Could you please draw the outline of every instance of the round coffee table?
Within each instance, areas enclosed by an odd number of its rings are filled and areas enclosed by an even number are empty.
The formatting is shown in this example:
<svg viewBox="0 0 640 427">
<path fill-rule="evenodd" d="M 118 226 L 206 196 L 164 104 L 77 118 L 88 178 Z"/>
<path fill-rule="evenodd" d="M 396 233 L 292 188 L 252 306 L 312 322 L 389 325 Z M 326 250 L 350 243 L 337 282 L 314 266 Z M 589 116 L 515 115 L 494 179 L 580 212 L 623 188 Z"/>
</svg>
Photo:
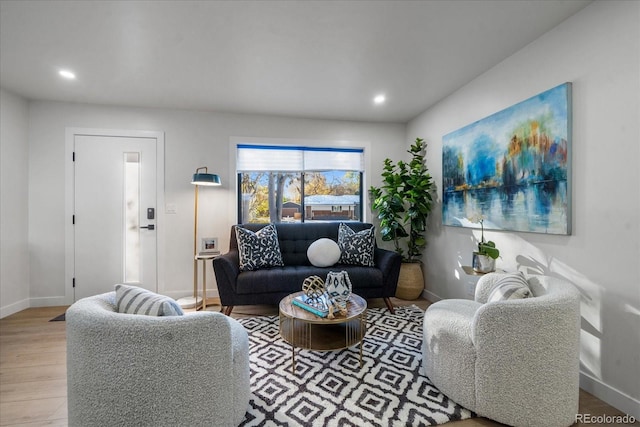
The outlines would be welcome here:
<svg viewBox="0 0 640 427">
<path fill-rule="evenodd" d="M 323 351 L 339 350 L 360 344 L 359 357 L 361 368 L 362 366 L 362 346 L 366 328 L 366 315 L 367 303 L 362 297 L 352 294 L 347 304 L 347 315 L 337 313 L 334 319 L 323 318 L 292 304 L 291 300 L 303 292 L 297 292 L 287 296 L 280 301 L 279 308 L 280 333 L 283 339 L 292 346 L 292 369 L 295 374 L 295 348 Z"/>
</svg>

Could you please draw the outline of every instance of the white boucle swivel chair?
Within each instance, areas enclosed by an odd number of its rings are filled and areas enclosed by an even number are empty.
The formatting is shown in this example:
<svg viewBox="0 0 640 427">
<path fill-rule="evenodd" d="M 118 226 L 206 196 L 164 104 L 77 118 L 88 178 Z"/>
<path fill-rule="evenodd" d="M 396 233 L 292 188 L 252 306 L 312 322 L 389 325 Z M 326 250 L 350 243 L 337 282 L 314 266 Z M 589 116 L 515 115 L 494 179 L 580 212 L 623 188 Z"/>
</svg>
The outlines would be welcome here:
<svg viewBox="0 0 640 427">
<path fill-rule="evenodd" d="M 115 291 L 77 301 L 66 311 L 68 426 L 236 426 L 243 420 L 250 403 L 248 333 L 236 320 L 217 312 L 200 312 L 177 316 L 159 317 L 116 312 Z"/>
<path fill-rule="evenodd" d="M 480 278 L 477 284 L 474 301 L 457 299 L 443 300 L 432 304 L 425 312 L 423 326 L 423 365 L 426 376 L 450 399 L 482 416 L 513 426 L 568 426 L 574 423 L 578 409 L 579 387 L 579 359 L 580 295 L 576 288 L 566 281 L 548 276 L 525 276 L 534 297 L 486 303 L 491 291 L 503 274 L 491 273 Z"/>
</svg>

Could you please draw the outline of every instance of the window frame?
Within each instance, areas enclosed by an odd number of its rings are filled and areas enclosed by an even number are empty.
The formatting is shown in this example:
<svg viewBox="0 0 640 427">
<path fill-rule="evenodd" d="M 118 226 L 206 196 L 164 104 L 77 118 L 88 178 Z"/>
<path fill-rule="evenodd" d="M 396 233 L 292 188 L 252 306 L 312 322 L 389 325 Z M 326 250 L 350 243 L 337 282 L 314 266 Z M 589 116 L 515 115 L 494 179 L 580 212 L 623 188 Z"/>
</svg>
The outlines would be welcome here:
<svg viewBox="0 0 640 427">
<path fill-rule="evenodd" d="M 237 153 L 238 145 L 258 145 L 300 147 L 309 147 L 313 149 L 354 149 L 361 150 L 363 158 L 362 163 L 362 170 L 354 171 L 359 173 L 360 194 L 360 202 L 358 216 L 360 222 L 368 222 L 370 213 L 365 208 L 369 202 L 368 193 L 364 190 L 369 186 L 367 170 L 370 170 L 371 158 L 370 160 L 371 151 L 369 142 L 291 139 L 281 138 L 231 137 L 229 142 L 230 164 L 234 165 L 235 179 L 234 179 L 236 203 L 231 205 L 235 211 L 235 216 L 237 223 L 241 223 L 242 219 L 242 172 L 238 171 L 238 160 Z M 305 195 L 304 190 L 304 174 L 301 177 L 301 222 L 310 221 L 306 217 L 304 202 Z"/>
<path fill-rule="evenodd" d="M 261 172 L 259 171 L 236 171 L 236 183 L 238 190 L 236 193 L 236 199 L 237 207 L 236 211 L 237 215 L 237 224 L 242 224 L 242 218 L 243 214 L 242 207 L 242 195 L 241 191 L 242 185 L 242 175 L 245 173 L 250 173 Z M 363 186 L 364 172 L 360 171 L 353 171 L 359 173 L 359 190 L 360 202 L 354 211 L 359 219 L 360 220 L 350 220 L 338 219 L 334 222 L 346 221 L 355 222 L 365 222 L 364 213 L 364 199 Z M 302 223 L 307 222 L 305 199 L 305 172 L 296 172 L 300 175 L 301 197 L 300 205 L 301 215 L 300 222 Z M 308 222 L 318 222 L 323 221 L 328 222 L 332 222 L 332 220 L 308 220 Z M 334 212 L 334 205 L 331 206 L 331 211 Z M 279 171 L 270 171 L 274 173 Z M 310 172 L 318 172 L 316 171 L 307 171 Z M 340 207 L 344 207 L 344 205 L 340 205 Z"/>
</svg>

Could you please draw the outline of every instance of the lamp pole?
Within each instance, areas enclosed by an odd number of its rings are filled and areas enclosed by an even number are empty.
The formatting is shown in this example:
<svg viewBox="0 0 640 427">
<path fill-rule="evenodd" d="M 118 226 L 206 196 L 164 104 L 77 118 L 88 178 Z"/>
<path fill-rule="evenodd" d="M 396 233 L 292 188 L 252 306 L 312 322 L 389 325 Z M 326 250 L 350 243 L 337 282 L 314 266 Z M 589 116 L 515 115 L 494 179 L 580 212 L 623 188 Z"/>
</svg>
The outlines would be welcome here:
<svg viewBox="0 0 640 427">
<path fill-rule="evenodd" d="M 196 257 L 198 253 L 197 248 L 197 242 L 198 220 L 198 207 L 199 189 L 199 185 L 195 184 L 194 221 L 194 231 L 193 254 L 193 293 L 195 301 L 195 308 L 197 309 L 198 304 L 197 289 L 198 274 L 197 273 L 197 263 L 198 261 Z"/>
<path fill-rule="evenodd" d="M 194 307 L 197 311 L 199 303 L 197 293 L 198 277 L 198 266 L 197 268 L 198 256 L 197 238 L 198 230 L 198 210 L 199 186 L 221 186 L 221 178 L 216 174 L 209 174 L 207 167 L 201 167 L 196 169 L 191 182 L 195 186 L 194 195 L 194 230 L 193 253 L 193 297 L 186 297 L 178 299 L 178 303 L 184 308 L 189 308 Z M 204 301 L 206 289 L 203 291 L 202 306 L 204 307 L 207 303 Z M 203 282 L 203 286 L 206 286 L 206 282 Z"/>
</svg>

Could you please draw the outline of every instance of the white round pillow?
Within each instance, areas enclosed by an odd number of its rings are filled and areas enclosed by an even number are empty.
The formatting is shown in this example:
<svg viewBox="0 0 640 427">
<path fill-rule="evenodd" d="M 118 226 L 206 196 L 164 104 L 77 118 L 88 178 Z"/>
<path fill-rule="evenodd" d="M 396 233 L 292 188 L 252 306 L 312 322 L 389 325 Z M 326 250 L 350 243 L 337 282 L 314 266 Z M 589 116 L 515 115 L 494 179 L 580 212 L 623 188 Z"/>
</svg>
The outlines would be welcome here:
<svg viewBox="0 0 640 427">
<path fill-rule="evenodd" d="M 341 251 L 337 243 L 329 238 L 320 238 L 312 243 L 307 250 L 307 257 L 312 265 L 318 267 L 326 267 L 334 265 L 340 259 Z"/>
</svg>

